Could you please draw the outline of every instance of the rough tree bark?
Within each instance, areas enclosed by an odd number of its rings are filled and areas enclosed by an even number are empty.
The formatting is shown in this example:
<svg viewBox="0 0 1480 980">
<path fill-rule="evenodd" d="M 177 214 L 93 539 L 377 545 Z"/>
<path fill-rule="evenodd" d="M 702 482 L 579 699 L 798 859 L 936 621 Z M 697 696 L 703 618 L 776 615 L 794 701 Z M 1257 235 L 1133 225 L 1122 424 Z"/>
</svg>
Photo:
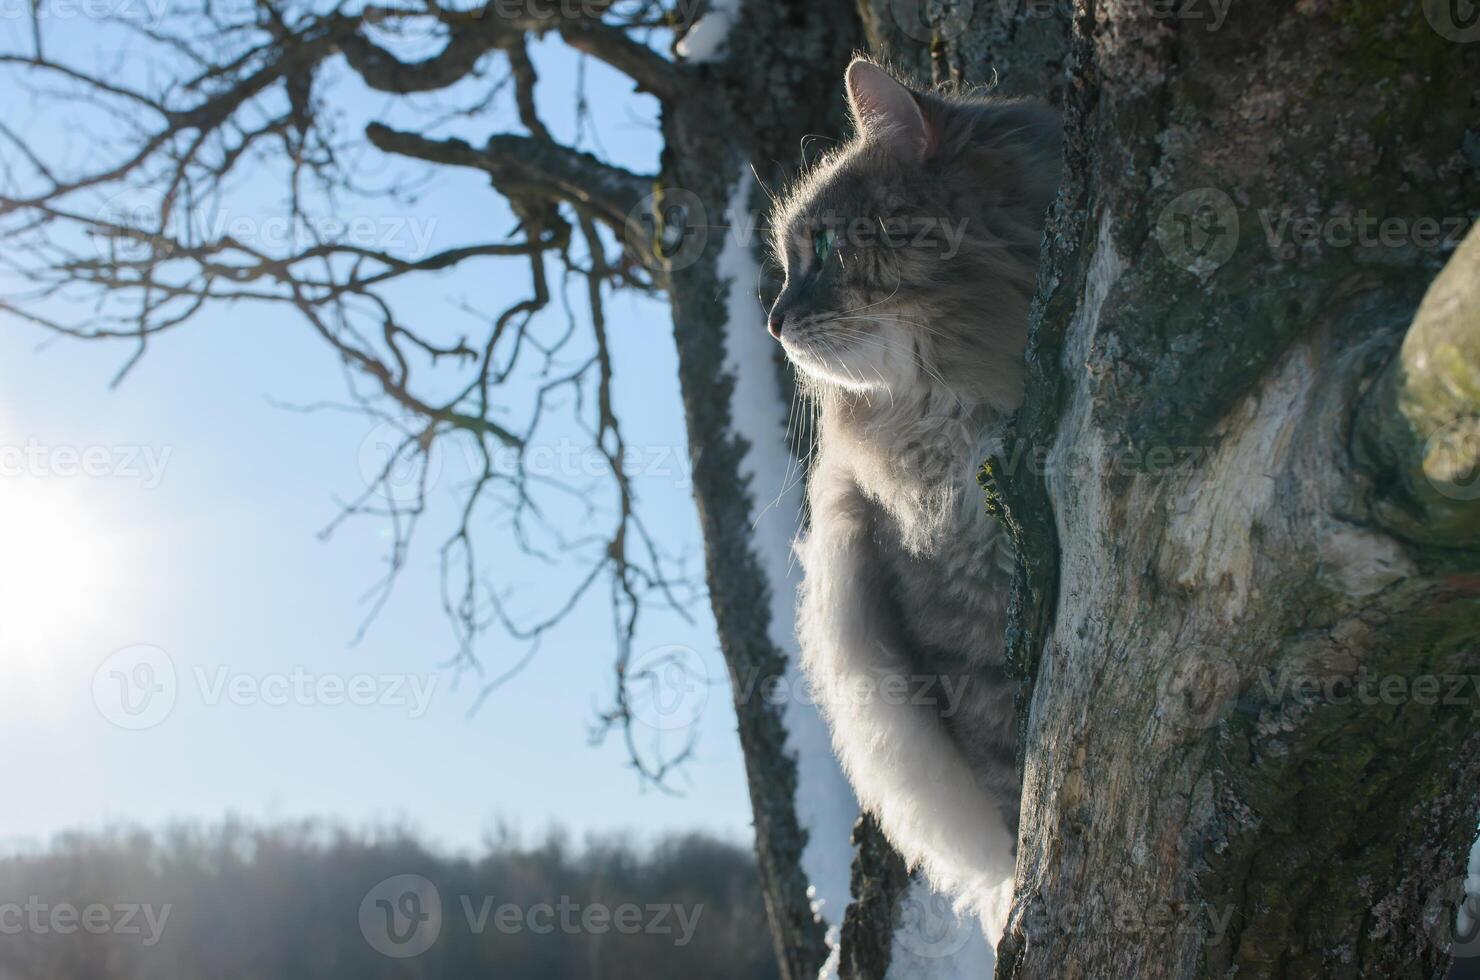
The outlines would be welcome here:
<svg viewBox="0 0 1480 980">
<path fill-rule="evenodd" d="M 1031 697 L 1024 730 L 1025 790 L 1016 902 L 997 972 L 1002 977 L 1439 976 L 1448 960 L 1448 911 L 1458 896 L 1480 788 L 1471 688 L 1456 705 L 1430 688 L 1449 690 L 1480 661 L 1480 512 L 1462 478 L 1473 475 L 1480 401 L 1475 240 L 1456 253 L 1433 244 L 1432 224 L 1454 237 L 1480 206 L 1476 145 L 1480 47 L 1462 43 L 1444 5 L 1249 2 L 1232 6 L 1219 28 L 1119 2 L 1091 2 L 1076 9 L 1070 63 L 1068 178 L 1047 238 L 1030 360 L 1034 379 L 1013 446 L 990 469 L 1025 554 L 1011 639 Z M 1021 464 L 1037 448 L 1049 448 L 1043 482 Z M 1312 236 L 1281 220 L 1307 216 L 1321 223 Z M 1411 328 L 1420 300 L 1447 258 L 1449 265 Z"/>
<path fill-rule="evenodd" d="M 684 404 L 694 459 L 694 489 L 704 536 L 712 603 L 732 685 L 755 822 L 758 859 L 782 975 L 787 980 L 815 977 L 828 956 L 827 920 L 815 911 L 803 854 L 820 828 L 808 828 L 798 810 L 800 762 L 783 704 L 756 695 L 768 679 L 785 677 L 794 669 L 794 647 L 773 629 L 775 603 L 787 583 L 768 572 L 752 538 L 758 516 L 779 488 L 746 480 L 746 457 L 768 436 L 779 447 L 786 434 L 781 428 L 744 437 L 735 397 L 736 378 L 726 358 L 736 330 L 765 330 L 757 296 L 753 316 L 737 319 L 730 301 L 739 295 L 746 301 L 763 283 L 734 281 L 720 267 L 721 247 L 704 247 L 671 276 L 670 290 Z M 726 237 L 732 246 L 759 249 L 759 240 L 744 241 L 751 217 L 764 214 L 766 203 L 755 180 L 782 181 L 796 172 L 800 141 L 809 133 L 837 132 L 843 120 L 836 79 L 861 38 L 854 12 L 846 0 L 793 0 L 739 5 L 721 56 L 693 66 L 695 90 L 705 97 L 675 102 L 665 110 L 663 125 L 666 147 L 657 195 L 660 216 L 667 198 L 679 203 L 685 233 L 707 234 L 711 246 Z M 826 909 L 829 919 L 842 910 Z"/>
</svg>

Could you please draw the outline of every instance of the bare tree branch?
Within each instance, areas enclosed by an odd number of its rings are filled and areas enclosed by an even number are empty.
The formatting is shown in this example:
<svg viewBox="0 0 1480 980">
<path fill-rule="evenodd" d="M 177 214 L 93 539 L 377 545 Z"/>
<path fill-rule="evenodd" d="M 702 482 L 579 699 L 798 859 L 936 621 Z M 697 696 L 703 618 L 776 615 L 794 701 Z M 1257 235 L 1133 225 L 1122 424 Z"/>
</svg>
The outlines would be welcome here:
<svg viewBox="0 0 1480 980">
<path fill-rule="evenodd" d="M 664 58 L 648 47 L 635 41 L 626 33 L 598 22 L 587 21 L 570 24 L 561 28 L 561 36 L 569 45 L 606 63 L 634 80 L 640 91 L 647 92 L 666 102 L 674 100 L 680 93 L 685 82 L 683 67 Z"/>
<path fill-rule="evenodd" d="M 456 526 L 440 547 L 443 605 L 457 636 L 451 664 L 482 674 L 479 637 L 493 628 L 527 647 L 484 685 L 478 701 L 523 668 L 548 633 L 602 582 L 609 584 L 619 664 L 627 664 L 642 609 L 653 601 L 685 615 L 689 589 L 642 523 L 612 392 L 611 354 L 602 305 L 603 289 L 654 289 L 635 267 L 605 260 L 603 234 L 642 249 L 646 235 L 635 214 L 654 180 L 556 143 L 536 110 L 537 70 L 525 44 L 531 34 L 570 33 L 573 47 L 629 73 L 646 91 L 675 93 L 678 68 L 626 33 L 666 22 L 661 4 L 600 2 L 564 16 L 494 2 L 464 13 L 435 6 L 320 14 L 262 3 L 244 20 L 205 6 L 189 27 L 123 26 L 153 45 L 158 83 L 43 59 L 39 52 L 0 52 L 0 69 L 35 99 L 68 111 L 99 110 L 117 126 L 73 172 L 6 124 L 0 131 L 0 271 L 27 287 L 0 298 L 0 311 L 68 340 L 123 341 L 129 350 L 114 382 L 122 381 L 157 338 L 190 323 L 206 306 L 247 302 L 292 312 L 342 364 L 352 406 L 391 430 L 385 457 L 322 533 L 327 538 L 351 518 L 383 520 L 391 533 L 382 573 L 367 592 L 362 635 L 391 594 L 431 500 L 433 459 L 457 445 L 472 471 L 460 494 Z M 368 126 L 371 150 L 438 166 L 468 166 L 490 175 L 493 207 L 511 210 L 518 225 L 503 238 L 412 250 L 400 241 L 360 240 L 325 226 L 324 218 L 361 211 L 380 197 L 413 214 L 404 183 L 370 190 L 355 177 L 315 80 L 333 58 L 376 92 L 427 97 L 479 76 L 503 54 L 508 76 L 492 80 L 480 100 L 444 117 L 481 115 L 498 92 L 511 86 L 519 121 L 531 135 L 497 135 L 479 150 L 462 141 Z M 445 323 L 410 320 L 395 288 L 413 277 L 512 259 L 522 263 L 528 292 L 491 311 L 467 300 L 452 304 L 469 326 L 449 337 Z M 506 525 L 511 553 L 576 569 L 567 592 L 517 616 L 485 557 L 490 516 Z M 593 485 L 589 473 L 539 472 L 528 459 L 558 416 L 585 433 L 605 470 Z M 253 227 L 214 226 L 207 216 L 235 208 L 231 195 L 250 166 L 253 179 L 279 179 L 286 198 L 279 210 L 253 214 Z M 374 28 L 394 28 L 419 17 L 446 39 L 431 57 L 409 62 L 374 38 Z M 642 744 L 628 731 L 627 745 L 643 778 L 662 784 L 687 753 Z M 581 331 L 563 290 L 574 277 L 583 277 L 592 330 Z M 557 296 L 567 310 L 567 325 L 552 324 L 548 309 Z M 271 221 L 285 229 L 275 240 L 259 233 Z"/>
<path fill-rule="evenodd" d="M 642 240 L 643 233 L 635 212 L 653 182 L 653 177 L 639 175 L 603 162 L 592 155 L 538 139 L 505 134 L 493 136 L 482 150 L 459 139 L 436 140 L 374 124 L 366 129 L 370 142 L 384 151 L 436 163 L 475 168 L 489 173 L 500 190 L 511 196 L 530 196 L 548 201 L 573 204 L 595 216 L 624 239 Z"/>
</svg>

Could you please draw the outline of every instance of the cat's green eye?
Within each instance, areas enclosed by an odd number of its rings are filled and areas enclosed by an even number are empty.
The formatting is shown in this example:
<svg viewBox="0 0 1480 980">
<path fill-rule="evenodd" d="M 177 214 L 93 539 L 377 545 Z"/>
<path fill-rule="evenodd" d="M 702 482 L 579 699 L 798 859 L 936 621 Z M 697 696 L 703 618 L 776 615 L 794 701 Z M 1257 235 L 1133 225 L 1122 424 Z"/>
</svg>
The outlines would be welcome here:
<svg viewBox="0 0 1480 980">
<path fill-rule="evenodd" d="M 817 233 L 813 242 L 815 254 L 819 261 L 824 261 L 833 251 L 837 236 L 835 230 L 825 229 Z"/>
</svg>

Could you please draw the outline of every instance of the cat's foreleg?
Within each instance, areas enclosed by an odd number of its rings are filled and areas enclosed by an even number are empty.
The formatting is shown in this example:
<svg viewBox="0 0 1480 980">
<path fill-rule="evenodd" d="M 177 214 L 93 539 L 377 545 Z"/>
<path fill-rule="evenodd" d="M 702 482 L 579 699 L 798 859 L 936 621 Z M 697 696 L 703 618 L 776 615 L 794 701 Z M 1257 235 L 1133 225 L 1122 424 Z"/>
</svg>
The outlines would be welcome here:
<svg viewBox="0 0 1480 980">
<path fill-rule="evenodd" d="M 831 730 L 834 747 L 862 805 L 876 814 L 882 828 L 907 861 L 922 868 L 935 887 L 960 897 L 992 920 L 1001 910 L 982 907 L 999 901 L 1013 872 L 1013 840 L 1001 816 L 1001 803 L 981 784 L 941 723 L 938 706 L 919 703 L 912 695 L 921 685 L 903 645 L 886 579 L 873 542 L 870 504 L 846 474 L 820 466 L 811 485 L 813 528 L 798 550 L 806 573 L 798 605 L 803 667 Z"/>
</svg>

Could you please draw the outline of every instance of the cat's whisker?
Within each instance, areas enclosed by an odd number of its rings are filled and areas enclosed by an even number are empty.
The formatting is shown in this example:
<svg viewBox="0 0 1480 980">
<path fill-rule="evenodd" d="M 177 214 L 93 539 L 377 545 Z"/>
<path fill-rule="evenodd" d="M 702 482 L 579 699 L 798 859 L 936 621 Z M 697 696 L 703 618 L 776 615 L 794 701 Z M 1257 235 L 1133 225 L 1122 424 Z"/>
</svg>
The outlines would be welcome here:
<svg viewBox="0 0 1480 980">
<path fill-rule="evenodd" d="M 966 409 L 963 400 L 945 381 L 939 372 L 930 367 L 917 351 L 904 351 L 883 338 L 872 336 L 846 328 L 837 328 L 835 332 L 851 341 L 872 344 L 876 347 L 890 353 L 900 354 L 910 359 L 948 393 L 956 402 L 959 409 Z"/>
<path fill-rule="evenodd" d="M 782 483 L 772 507 L 783 498 L 790 484 L 793 470 L 798 464 L 794 447 L 800 440 L 800 417 L 798 411 L 799 389 L 794 386 L 791 395 L 788 411 L 787 423 L 784 435 L 784 442 L 791 454 L 783 475 Z"/>
<path fill-rule="evenodd" d="M 838 316 L 830 319 L 835 320 L 859 320 L 873 322 L 884 320 L 909 326 L 934 336 L 947 337 L 945 332 L 922 321 L 910 319 L 901 314 L 875 313 L 865 316 Z"/>
<path fill-rule="evenodd" d="M 806 414 L 804 420 L 807 426 L 808 448 L 800 458 L 797 480 L 801 480 L 808 474 L 818 447 L 818 424 L 820 416 L 820 401 L 807 392 L 799 388 L 801 407 Z M 798 508 L 796 537 L 800 537 L 804 529 L 805 508 Z M 792 557 L 793 562 L 796 557 L 794 550 Z"/>
<path fill-rule="evenodd" d="M 808 170 L 809 164 L 806 158 L 807 146 L 809 140 L 827 140 L 832 138 L 817 134 L 804 134 L 799 141 L 799 154 L 802 171 Z"/>
<path fill-rule="evenodd" d="M 807 453 L 803 458 L 804 470 L 809 473 L 815 456 L 820 457 L 818 450 L 821 410 L 821 397 L 813 397 L 810 393 L 804 396 L 804 402 L 810 410 L 807 417 L 808 424 L 809 442 Z M 788 575 L 794 570 L 799 557 L 799 546 L 804 539 L 807 521 L 807 508 L 797 508 L 797 522 L 792 551 L 788 563 Z"/>
<path fill-rule="evenodd" d="M 750 168 L 757 183 L 774 205 L 779 203 L 779 198 L 766 184 L 757 171 L 752 161 Z"/>
<path fill-rule="evenodd" d="M 765 300 L 762 290 L 766 264 L 772 261 L 768 259 L 757 269 L 754 290 L 763 318 L 769 315 L 769 307 Z"/>
<path fill-rule="evenodd" d="M 912 320 L 899 320 L 894 322 L 914 327 L 932 336 L 947 336 L 942 333 L 925 326 Z M 836 317 L 834 321 L 830 319 L 829 323 L 835 323 L 842 320 L 876 320 L 872 317 Z M 856 332 L 852 332 L 856 336 L 866 339 L 873 339 L 866 335 L 860 335 Z M 921 367 L 925 367 L 924 361 L 921 361 Z M 840 327 L 839 332 L 848 328 Z"/>
<path fill-rule="evenodd" d="M 825 340 L 818 338 L 817 343 L 824 347 L 829 357 L 843 373 L 847 374 L 850 380 L 857 382 L 841 355 L 833 345 Z"/>
<path fill-rule="evenodd" d="M 869 391 L 862 378 L 857 375 L 847 363 L 842 354 L 831 344 L 819 338 L 818 342 L 827 347 L 829 353 L 838 366 L 849 378 L 862 394 L 866 403 L 872 408 L 872 401 L 869 395 Z"/>
<path fill-rule="evenodd" d="M 869 398 L 869 390 L 861 378 L 856 376 L 837 348 L 824 340 L 817 340 L 821 343 L 826 343 L 827 347 L 833 356 L 833 360 L 838 361 L 838 365 L 858 387 L 858 390 L 863 397 L 864 404 L 873 408 L 873 398 Z"/>
<path fill-rule="evenodd" d="M 799 460 L 792 448 L 801 441 L 799 406 L 802 398 L 800 385 L 793 387 L 787 423 L 783 438 L 790 455 L 781 485 L 774 499 L 758 512 L 749 529 L 754 532 L 763 517 L 772 509 L 778 506 L 787 494 L 805 474 L 805 458 Z M 792 442 L 795 423 L 796 441 Z M 792 479 L 795 471 L 796 478 Z"/>
<path fill-rule="evenodd" d="M 940 332 L 921 322 L 907 319 L 902 316 L 896 316 L 885 314 L 871 314 L 867 316 L 840 316 L 832 318 L 829 322 L 848 321 L 855 321 L 876 322 L 884 320 L 909 326 L 934 334 L 939 334 Z"/>
<path fill-rule="evenodd" d="M 855 314 L 890 301 L 898 294 L 900 288 L 901 282 L 897 276 L 894 291 L 888 296 L 883 299 L 876 302 L 852 309 L 842 311 L 841 315 Z"/>
</svg>

